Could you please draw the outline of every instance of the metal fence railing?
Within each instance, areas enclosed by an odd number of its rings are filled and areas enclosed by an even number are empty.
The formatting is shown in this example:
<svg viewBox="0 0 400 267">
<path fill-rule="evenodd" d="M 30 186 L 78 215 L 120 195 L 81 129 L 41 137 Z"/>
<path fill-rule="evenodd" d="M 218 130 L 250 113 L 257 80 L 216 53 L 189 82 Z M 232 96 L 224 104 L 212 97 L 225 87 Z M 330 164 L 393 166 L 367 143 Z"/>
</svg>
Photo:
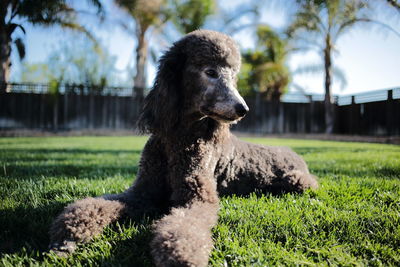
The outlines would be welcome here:
<svg viewBox="0 0 400 267">
<path fill-rule="evenodd" d="M 391 89 L 387 89 L 377 90 L 361 93 L 359 93 L 351 95 L 345 95 L 337 97 L 337 104 L 341 106 L 342 105 L 358 104 L 375 102 L 384 101 L 391 99 L 400 99 L 400 88 L 393 88 Z"/>
<path fill-rule="evenodd" d="M 60 84 L 57 89 L 57 92 L 61 94 L 70 93 L 88 95 L 92 93 L 98 95 L 129 96 L 133 96 L 133 88 L 125 86 L 106 86 L 102 87 L 82 84 Z M 337 95 L 333 96 L 333 102 L 341 106 L 342 105 L 349 105 L 353 102 L 357 104 L 389 100 L 389 96 L 393 99 L 400 99 L 400 87 L 398 88 L 394 88 L 378 90 L 348 95 Z M 30 93 L 43 94 L 52 92 L 52 84 L 30 83 L 9 83 L 5 84 L 1 84 L 7 88 L 7 92 L 24 93 Z M 288 92 L 281 97 L 281 102 L 288 103 L 306 103 L 324 101 L 324 94 L 306 94 L 298 92 Z M 145 88 L 144 92 L 148 92 L 150 88 Z"/>
<path fill-rule="evenodd" d="M 88 95 L 92 93 L 98 95 L 128 96 L 132 95 L 133 87 L 113 86 L 97 86 L 85 84 L 64 84 L 54 85 L 46 83 L 9 83 L 1 85 L 6 87 L 6 92 L 21 93 L 27 93 L 44 94 L 56 92 L 60 94 L 71 93 L 77 94 Z"/>
<path fill-rule="evenodd" d="M 358 104 L 374 102 L 385 101 L 389 99 L 400 99 L 400 87 L 396 88 L 377 90 L 349 95 L 339 95 L 333 96 L 334 103 L 338 104 L 340 106 L 354 104 Z M 281 101 L 287 103 L 305 103 L 324 101 L 324 95 L 320 94 L 314 94 L 306 95 L 301 93 L 293 92 L 289 92 L 282 97 Z"/>
</svg>

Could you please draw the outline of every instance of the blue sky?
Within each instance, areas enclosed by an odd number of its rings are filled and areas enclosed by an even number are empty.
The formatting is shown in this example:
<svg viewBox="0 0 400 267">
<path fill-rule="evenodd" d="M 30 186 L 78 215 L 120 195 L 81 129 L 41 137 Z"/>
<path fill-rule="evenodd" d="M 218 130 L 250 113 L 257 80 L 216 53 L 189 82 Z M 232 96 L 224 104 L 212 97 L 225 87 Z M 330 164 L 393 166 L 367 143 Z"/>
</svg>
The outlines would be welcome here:
<svg viewBox="0 0 400 267">
<path fill-rule="evenodd" d="M 380 89 L 400 87 L 400 37 L 390 32 L 383 33 L 370 27 L 355 29 L 342 36 L 337 43 L 337 48 L 340 53 L 334 59 L 334 63 L 346 73 L 347 85 L 343 89 L 336 83 L 333 87 L 334 94 L 350 94 Z M 45 61 L 49 53 L 55 50 L 61 42 L 74 42 L 75 35 L 60 29 L 45 29 L 26 26 L 27 33 L 24 37 L 27 45 L 26 61 L 36 63 Z M 93 26 L 93 30 L 113 55 L 117 56 L 117 68 L 124 71 L 128 65 L 133 67 L 134 57 L 134 48 L 136 44 L 135 38 L 112 22 L 99 26 Z M 277 29 L 282 28 L 287 21 L 284 9 L 272 6 L 267 6 L 261 10 L 262 15 L 261 22 L 266 23 Z M 293 77 L 293 82 L 300 85 L 311 93 L 323 93 L 323 75 L 304 74 Z M 290 56 L 288 65 L 293 70 L 301 66 L 320 61 L 319 56 L 315 51 Z M 243 49 L 254 47 L 253 34 L 247 29 L 233 36 Z M 157 47 L 159 51 L 165 50 L 173 40 L 180 37 L 176 34 L 167 38 L 162 36 L 151 39 L 152 45 Z M 400 32 L 400 19 L 389 18 L 386 13 L 376 18 L 386 22 L 397 31 Z M 106 0 L 107 8 L 109 13 L 120 19 L 126 19 L 121 12 L 110 5 L 110 0 Z M 155 75 L 155 64 L 148 64 L 148 83 L 150 86 Z M 237 0 L 223 0 L 222 4 L 231 5 L 232 9 L 237 4 L 245 2 Z M 15 63 L 13 69 L 12 78 L 18 76 L 19 64 Z M 215 28 L 211 22 L 206 28 Z M 12 62 L 17 62 L 15 53 Z"/>
</svg>

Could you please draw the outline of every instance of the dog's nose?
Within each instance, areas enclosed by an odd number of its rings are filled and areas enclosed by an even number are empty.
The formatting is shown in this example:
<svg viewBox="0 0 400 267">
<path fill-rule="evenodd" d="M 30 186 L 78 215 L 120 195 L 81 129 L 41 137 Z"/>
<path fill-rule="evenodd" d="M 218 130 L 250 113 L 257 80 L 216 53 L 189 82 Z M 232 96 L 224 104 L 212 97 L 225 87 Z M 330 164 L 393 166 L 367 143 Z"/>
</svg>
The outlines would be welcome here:
<svg viewBox="0 0 400 267">
<path fill-rule="evenodd" d="M 235 107 L 236 114 L 241 117 L 245 116 L 249 110 L 250 109 L 246 106 L 242 104 L 236 104 Z"/>
</svg>

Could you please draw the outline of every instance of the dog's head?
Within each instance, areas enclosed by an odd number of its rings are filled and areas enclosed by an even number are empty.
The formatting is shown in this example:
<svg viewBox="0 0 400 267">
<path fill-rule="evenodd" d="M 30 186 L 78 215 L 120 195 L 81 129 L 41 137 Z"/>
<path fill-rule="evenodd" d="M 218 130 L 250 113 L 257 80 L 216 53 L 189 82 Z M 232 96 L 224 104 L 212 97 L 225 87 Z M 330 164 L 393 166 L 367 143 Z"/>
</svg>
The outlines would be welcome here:
<svg viewBox="0 0 400 267">
<path fill-rule="evenodd" d="M 172 46 L 163 56 L 160 60 L 157 76 L 153 88 L 145 100 L 144 107 L 139 122 L 140 129 L 145 132 L 165 134 L 177 128 L 180 122 L 189 120 L 200 120 L 209 117 L 222 123 L 233 123 L 241 119 L 247 113 L 248 108 L 244 100 L 239 94 L 236 87 L 237 77 L 240 67 L 240 54 L 239 49 L 235 42 L 227 35 L 213 31 L 203 30 L 198 30 L 187 35 Z"/>
</svg>

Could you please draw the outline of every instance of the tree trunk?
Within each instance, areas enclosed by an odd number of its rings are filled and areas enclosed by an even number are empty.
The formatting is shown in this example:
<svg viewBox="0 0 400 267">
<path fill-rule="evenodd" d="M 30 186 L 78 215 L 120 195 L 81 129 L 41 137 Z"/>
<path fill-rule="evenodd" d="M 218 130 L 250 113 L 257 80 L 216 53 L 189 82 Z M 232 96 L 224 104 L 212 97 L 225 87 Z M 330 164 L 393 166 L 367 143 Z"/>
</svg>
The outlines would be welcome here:
<svg viewBox="0 0 400 267">
<path fill-rule="evenodd" d="M 140 104 L 144 97 L 144 91 L 146 84 L 146 69 L 148 46 L 145 36 L 146 29 L 144 29 L 138 25 L 136 32 L 138 43 L 136 50 L 136 74 L 134 78 L 134 87 L 133 94 Z"/>
<path fill-rule="evenodd" d="M 331 46 L 330 35 L 327 35 L 326 40 L 326 44 L 324 51 L 324 60 L 325 82 L 325 97 L 324 101 L 325 111 L 325 133 L 329 134 L 333 134 L 334 120 L 334 116 L 332 99 L 331 95 L 332 71 Z"/>
<path fill-rule="evenodd" d="M 11 56 L 11 37 L 8 33 L 7 26 L 4 22 L 3 18 L 0 17 L 0 93 L 4 93 L 6 92 L 7 84 L 6 84 L 9 80 L 11 61 L 10 54 Z"/>
</svg>

